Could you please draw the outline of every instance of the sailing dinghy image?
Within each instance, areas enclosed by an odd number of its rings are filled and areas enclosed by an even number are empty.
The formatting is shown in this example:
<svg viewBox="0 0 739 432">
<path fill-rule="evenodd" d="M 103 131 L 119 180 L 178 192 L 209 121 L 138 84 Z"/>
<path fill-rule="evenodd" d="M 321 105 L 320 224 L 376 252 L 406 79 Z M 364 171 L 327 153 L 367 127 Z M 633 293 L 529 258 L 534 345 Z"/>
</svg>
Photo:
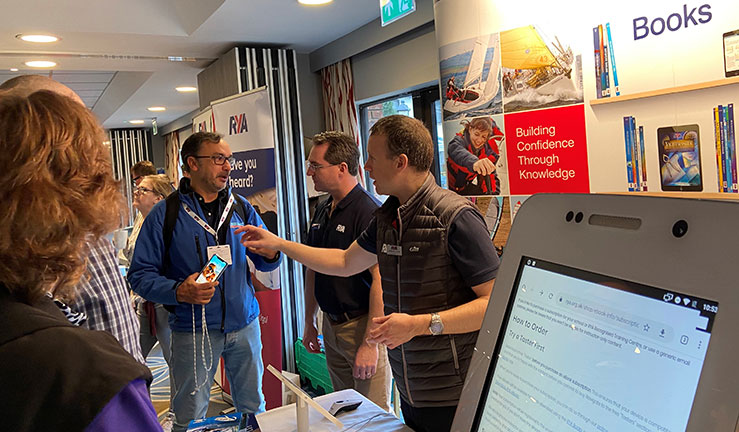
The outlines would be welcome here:
<svg viewBox="0 0 739 432">
<path fill-rule="evenodd" d="M 441 76 L 446 78 L 444 90 L 444 103 L 443 107 L 446 121 L 452 118 L 481 115 L 502 112 L 502 102 L 500 94 L 500 50 L 498 44 L 498 34 L 478 36 L 474 41 L 471 51 L 467 48 L 462 54 L 455 54 L 454 49 L 459 47 L 443 47 L 440 53 L 442 58 L 441 66 Z M 462 43 L 469 48 L 469 40 Z M 498 95 L 498 103 L 493 102 Z"/>
<path fill-rule="evenodd" d="M 534 26 L 527 26 L 505 31 L 500 33 L 503 93 L 506 111 L 511 111 L 569 104 L 582 102 L 582 87 L 579 70 L 580 56 L 575 56 L 569 46 L 565 48 L 556 37 L 551 47 L 546 44 Z"/>
</svg>

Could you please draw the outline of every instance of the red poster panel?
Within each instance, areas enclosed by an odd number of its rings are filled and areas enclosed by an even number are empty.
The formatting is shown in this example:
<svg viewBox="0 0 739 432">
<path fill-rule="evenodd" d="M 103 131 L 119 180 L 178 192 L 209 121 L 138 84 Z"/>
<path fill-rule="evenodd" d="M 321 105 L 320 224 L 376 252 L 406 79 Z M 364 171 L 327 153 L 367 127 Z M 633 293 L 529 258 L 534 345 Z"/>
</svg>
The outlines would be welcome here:
<svg viewBox="0 0 739 432">
<path fill-rule="evenodd" d="M 586 137 L 584 105 L 578 105 L 508 114 L 504 116 L 506 135 L 506 147 L 511 195 L 527 195 L 543 192 L 572 193 L 589 193 L 589 178 Z"/>
<path fill-rule="evenodd" d="M 266 370 L 268 363 L 279 370 L 282 370 L 281 294 L 279 289 L 273 290 L 256 291 L 255 295 L 260 306 L 260 314 L 258 318 L 260 323 L 262 347 L 262 358 L 265 369 L 262 387 L 267 410 L 282 406 L 282 384 L 277 378 Z M 221 382 L 225 392 L 230 394 L 230 385 L 226 377 L 223 359 L 221 359 Z"/>
</svg>

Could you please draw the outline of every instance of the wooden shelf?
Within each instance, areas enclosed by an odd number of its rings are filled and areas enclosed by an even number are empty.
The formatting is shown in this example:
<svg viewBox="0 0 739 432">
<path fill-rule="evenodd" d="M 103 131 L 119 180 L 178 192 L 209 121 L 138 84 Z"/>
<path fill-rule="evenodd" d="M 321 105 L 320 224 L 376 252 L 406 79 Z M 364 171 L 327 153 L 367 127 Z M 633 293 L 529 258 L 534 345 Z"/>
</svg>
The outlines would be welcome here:
<svg viewBox="0 0 739 432">
<path fill-rule="evenodd" d="M 590 105 L 594 106 L 639 99 L 692 91 L 712 88 L 735 84 L 739 84 L 739 76 L 719 80 L 695 84 L 686 85 L 632 94 L 628 95 L 614 96 L 606 98 L 596 99 L 590 100 Z"/>
<path fill-rule="evenodd" d="M 734 201 L 739 200 L 739 194 L 733 193 L 697 192 L 665 192 L 661 191 L 657 192 L 598 192 L 604 194 L 627 195 L 656 196 L 662 197 L 683 198 L 717 200 L 729 200 Z"/>
</svg>

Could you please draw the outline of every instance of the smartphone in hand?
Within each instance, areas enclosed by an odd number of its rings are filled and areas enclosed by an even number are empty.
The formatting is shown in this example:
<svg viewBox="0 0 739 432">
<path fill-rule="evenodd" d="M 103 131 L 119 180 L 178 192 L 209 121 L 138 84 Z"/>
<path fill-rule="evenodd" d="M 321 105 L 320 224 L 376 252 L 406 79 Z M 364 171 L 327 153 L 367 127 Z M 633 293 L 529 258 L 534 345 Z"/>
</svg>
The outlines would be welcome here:
<svg viewBox="0 0 739 432">
<path fill-rule="evenodd" d="M 228 264 L 215 253 L 206 264 L 194 282 L 200 283 L 211 282 L 217 281 L 218 279 L 224 271 Z"/>
</svg>

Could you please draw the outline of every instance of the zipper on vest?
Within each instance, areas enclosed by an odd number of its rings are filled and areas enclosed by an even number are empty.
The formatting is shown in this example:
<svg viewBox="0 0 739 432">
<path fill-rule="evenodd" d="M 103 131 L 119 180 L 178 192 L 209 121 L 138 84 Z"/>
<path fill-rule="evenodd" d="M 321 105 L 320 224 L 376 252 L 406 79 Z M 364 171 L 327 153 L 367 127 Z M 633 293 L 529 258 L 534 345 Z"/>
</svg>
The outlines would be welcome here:
<svg viewBox="0 0 739 432">
<path fill-rule="evenodd" d="M 449 335 L 449 337 L 454 363 L 455 370 L 459 373 L 459 368 L 460 370 L 459 364 L 457 351 L 455 341 L 452 335 Z"/>
<path fill-rule="evenodd" d="M 404 343 L 401 347 L 401 352 L 403 368 L 404 381 L 410 405 L 414 405 L 408 378 L 407 366 Z M 398 305 L 398 312 L 402 313 L 401 296 L 400 290 L 401 286 L 401 272 L 400 263 L 402 256 L 396 258 L 396 285 Z M 399 208 L 397 209 L 398 231 L 398 246 L 400 246 L 402 252 L 402 221 Z"/>
</svg>

